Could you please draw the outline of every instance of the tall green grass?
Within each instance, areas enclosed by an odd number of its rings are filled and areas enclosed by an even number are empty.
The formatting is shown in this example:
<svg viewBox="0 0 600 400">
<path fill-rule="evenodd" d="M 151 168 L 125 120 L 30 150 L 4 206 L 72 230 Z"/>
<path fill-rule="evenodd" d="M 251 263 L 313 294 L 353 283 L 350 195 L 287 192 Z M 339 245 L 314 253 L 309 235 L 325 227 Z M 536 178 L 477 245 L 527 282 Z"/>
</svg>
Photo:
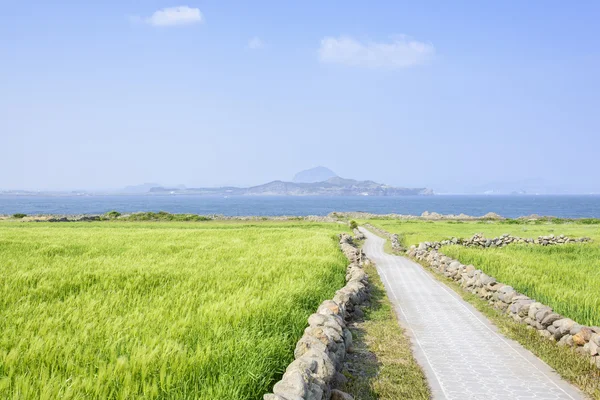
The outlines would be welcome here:
<svg viewBox="0 0 600 400">
<path fill-rule="evenodd" d="M 600 246 L 593 244 L 573 244 L 558 246 L 511 245 L 504 248 L 485 249 L 448 246 L 442 248 L 443 253 L 466 264 L 472 264 L 481 269 L 487 274 L 495 277 L 501 282 L 511 285 L 518 291 L 542 303 L 550 306 L 557 312 L 582 324 L 600 326 Z"/>
<path fill-rule="evenodd" d="M 214 399 L 250 399 L 262 397 L 293 357 L 293 349 L 306 324 L 306 319 L 324 298 L 330 298 L 344 283 L 346 260 L 339 251 L 335 235 L 342 228 L 333 225 L 302 223 L 140 223 L 105 222 L 64 224 L 2 223 L 0 229 L 0 399 L 129 399 L 133 398 Z"/>
</svg>

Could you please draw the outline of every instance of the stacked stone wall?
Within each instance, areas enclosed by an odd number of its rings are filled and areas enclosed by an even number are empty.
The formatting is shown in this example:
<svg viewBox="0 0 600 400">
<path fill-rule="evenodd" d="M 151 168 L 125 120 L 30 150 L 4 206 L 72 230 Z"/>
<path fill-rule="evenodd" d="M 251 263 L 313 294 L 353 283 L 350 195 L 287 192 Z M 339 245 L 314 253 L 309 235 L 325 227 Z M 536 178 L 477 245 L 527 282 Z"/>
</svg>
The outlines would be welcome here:
<svg viewBox="0 0 600 400">
<path fill-rule="evenodd" d="M 383 236 L 389 239 L 392 247 L 392 250 L 396 252 L 403 252 L 407 250 L 404 247 L 400 242 L 399 234 L 394 234 L 367 223 L 365 225 L 368 229 L 377 233 L 378 235 Z"/>
<path fill-rule="evenodd" d="M 449 245 L 461 245 L 467 247 L 479 247 L 484 248 L 503 247 L 512 244 L 532 244 L 545 246 L 560 245 L 565 244 L 590 242 L 592 240 L 586 237 L 578 238 L 571 238 L 564 235 L 554 236 L 556 235 L 540 236 L 536 239 L 532 238 L 523 238 L 509 234 L 505 234 L 499 237 L 491 238 L 486 238 L 481 234 L 476 234 L 470 238 L 453 238 L 441 241 L 425 242 L 419 244 L 419 248 L 423 247 L 428 250 L 434 249 L 439 250 L 442 246 Z"/>
<path fill-rule="evenodd" d="M 363 263 L 367 262 L 363 252 L 354 245 L 352 237 L 346 234 L 341 234 L 339 243 L 341 250 L 349 260 L 346 276 L 346 285 L 341 289 L 337 291 L 333 299 L 324 301 L 308 319 L 308 325 L 302 337 L 297 343 L 294 355 L 295 360 L 288 366 L 281 380 L 274 385 L 272 393 L 264 395 L 264 400 L 320 400 L 324 399 L 341 400 L 353 399 L 350 395 L 336 389 L 338 383 L 346 381 L 341 372 L 346 354 L 352 348 L 352 335 L 346 324 L 352 319 L 355 313 L 361 313 L 357 306 L 368 300 L 369 296 L 369 289 L 367 285 L 368 276 L 363 269 Z"/>
</svg>

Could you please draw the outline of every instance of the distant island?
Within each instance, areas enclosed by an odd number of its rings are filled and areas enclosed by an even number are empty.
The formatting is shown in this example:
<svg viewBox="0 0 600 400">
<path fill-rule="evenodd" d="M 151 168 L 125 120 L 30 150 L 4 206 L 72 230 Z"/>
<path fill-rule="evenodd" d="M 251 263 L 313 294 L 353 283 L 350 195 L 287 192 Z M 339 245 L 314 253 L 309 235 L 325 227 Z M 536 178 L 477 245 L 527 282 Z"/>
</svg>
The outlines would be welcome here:
<svg viewBox="0 0 600 400">
<path fill-rule="evenodd" d="M 302 171 L 295 175 L 293 182 L 289 182 L 278 180 L 264 184 L 247 188 L 233 187 L 205 188 L 185 188 L 177 187 L 173 188 L 157 186 L 149 189 L 149 193 L 156 194 L 184 194 L 207 195 L 240 196 L 246 195 L 279 196 L 399 196 L 434 195 L 433 190 L 426 188 L 412 188 L 394 187 L 369 180 L 363 181 L 342 178 L 326 167 L 318 167 Z"/>
<path fill-rule="evenodd" d="M 360 181 L 335 177 L 322 182 L 308 183 L 299 183 L 280 181 L 275 181 L 260 185 L 247 188 L 230 187 L 208 188 L 189 188 L 183 189 L 159 187 L 151 188 L 149 192 L 155 194 L 163 193 L 178 194 L 213 195 L 235 196 L 246 195 L 281 196 L 361 196 L 397 196 L 420 195 L 433 195 L 433 190 L 425 188 L 406 188 L 394 187 L 370 181 Z"/>
</svg>

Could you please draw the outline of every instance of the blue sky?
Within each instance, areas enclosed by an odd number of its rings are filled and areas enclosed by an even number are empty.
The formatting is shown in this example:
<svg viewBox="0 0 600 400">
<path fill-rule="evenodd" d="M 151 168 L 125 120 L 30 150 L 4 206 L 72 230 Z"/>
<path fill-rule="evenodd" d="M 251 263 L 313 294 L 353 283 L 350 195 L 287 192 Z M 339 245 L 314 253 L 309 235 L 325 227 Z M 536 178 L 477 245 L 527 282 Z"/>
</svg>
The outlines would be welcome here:
<svg viewBox="0 0 600 400">
<path fill-rule="evenodd" d="M 53 2 L 4 0 L 0 20 L 0 189 L 41 189 L 110 188 L 146 182 L 210 186 L 226 184 L 251 185 L 275 179 L 290 179 L 296 171 L 323 164 L 345 177 L 375 180 L 400 186 L 428 186 L 440 191 L 460 192 L 481 184 L 541 178 L 549 185 L 579 192 L 599 191 L 597 154 L 600 146 L 600 3 L 594 1 L 573 3 L 554 1 L 451 2 L 279 1 L 153 1 Z"/>
</svg>

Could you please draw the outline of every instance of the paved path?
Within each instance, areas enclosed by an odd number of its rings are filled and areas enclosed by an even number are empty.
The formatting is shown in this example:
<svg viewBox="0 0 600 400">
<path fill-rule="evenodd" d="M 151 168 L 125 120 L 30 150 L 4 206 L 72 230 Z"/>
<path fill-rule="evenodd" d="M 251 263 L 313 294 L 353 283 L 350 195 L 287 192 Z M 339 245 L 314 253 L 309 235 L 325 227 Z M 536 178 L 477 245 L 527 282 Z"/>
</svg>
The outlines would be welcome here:
<svg viewBox="0 0 600 400">
<path fill-rule="evenodd" d="M 413 343 L 415 356 L 423 368 L 431 387 L 434 399 L 483 399 L 487 400 L 502 399 L 585 399 L 579 390 L 560 378 L 558 374 L 522 346 L 498 333 L 489 320 L 458 296 L 455 292 L 432 277 L 421 266 L 406 258 L 385 253 L 383 249 L 385 240 L 361 228 L 367 239 L 364 246 L 365 254 L 375 262 L 390 299 L 394 303 L 398 315 Z"/>
</svg>

